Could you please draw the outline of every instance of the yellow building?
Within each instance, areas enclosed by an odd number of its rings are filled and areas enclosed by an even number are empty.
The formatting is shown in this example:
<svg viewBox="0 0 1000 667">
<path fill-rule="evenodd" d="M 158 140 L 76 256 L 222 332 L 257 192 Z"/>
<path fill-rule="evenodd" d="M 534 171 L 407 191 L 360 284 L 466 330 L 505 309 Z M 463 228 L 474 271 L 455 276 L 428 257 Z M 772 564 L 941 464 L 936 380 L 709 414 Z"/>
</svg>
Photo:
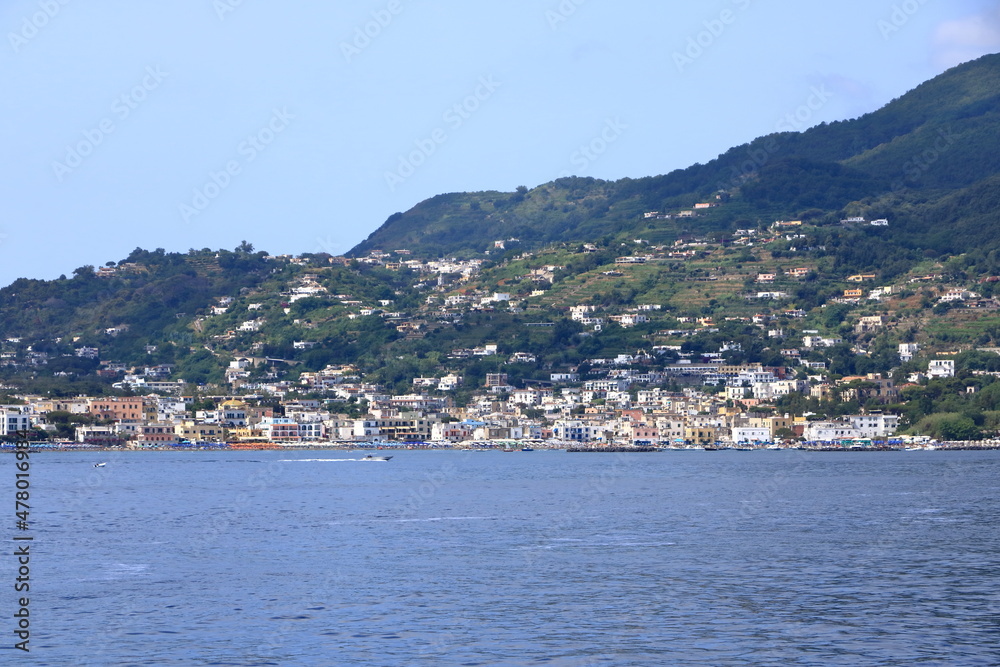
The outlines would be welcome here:
<svg viewBox="0 0 1000 667">
<path fill-rule="evenodd" d="M 684 431 L 684 438 L 686 442 L 701 445 L 709 445 L 717 442 L 717 429 L 713 427 L 701 426 L 687 426 Z"/>
<path fill-rule="evenodd" d="M 174 429 L 177 436 L 184 439 L 194 441 L 225 441 L 227 434 L 226 429 L 220 425 L 216 424 L 205 424 L 192 421 L 186 421 L 181 424 L 176 425 Z"/>
</svg>

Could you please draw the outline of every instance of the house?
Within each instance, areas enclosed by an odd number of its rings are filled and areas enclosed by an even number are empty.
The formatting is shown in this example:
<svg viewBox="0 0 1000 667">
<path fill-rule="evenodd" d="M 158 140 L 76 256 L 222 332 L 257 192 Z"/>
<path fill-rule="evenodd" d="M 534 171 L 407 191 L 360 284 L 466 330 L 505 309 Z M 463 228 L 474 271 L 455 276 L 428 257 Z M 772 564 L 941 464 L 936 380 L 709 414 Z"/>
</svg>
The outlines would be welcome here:
<svg viewBox="0 0 1000 667">
<path fill-rule="evenodd" d="M 620 326 L 627 328 L 635 326 L 635 325 L 649 322 L 648 316 L 640 314 L 625 314 L 618 316 L 612 316 L 610 319 L 618 322 Z"/>
<path fill-rule="evenodd" d="M 100 419 L 109 419 L 117 421 L 126 420 L 143 420 L 144 410 L 143 399 L 138 397 L 111 398 L 91 399 L 88 404 L 88 410 L 89 414 Z"/>
<path fill-rule="evenodd" d="M 743 426 L 745 427 L 733 427 L 731 437 L 733 442 L 744 444 L 769 442 L 771 438 L 770 428 L 764 427 Z"/>
<path fill-rule="evenodd" d="M 534 406 L 540 404 L 542 399 L 542 392 L 534 389 L 517 389 L 512 393 L 511 402 L 522 405 Z"/>
<path fill-rule="evenodd" d="M 776 274 L 772 273 L 761 273 L 757 275 L 756 282 L 761 283 L 768 283 L 773 282 L 776 278 Z"/>
<path fill-rule="evenodd" d="M 229 400 L 222 403 L 219 407 L 218 415 L 220 423 L 227 426 L 236 427 L 242 427 L 248 425 L 247 410 L 247 405 L 241 401 Z"/>
<path fill-rule="evenodd" d="M 508 385 L 508 374 L 504 373 L 491 373 L 486 375 L 486 379 L 485 386 L 489 388 L 493 387 L 506 386 Z"/>
<path fill-rule="evenodd" d="M 920 348 L 919 344 L 913 343 L 903 343 L 898 345 L 898 351 L 901 361 L 905 362 L 909 362 L 918 351 Z"/>
<path fill-rule="evenodd" d="M 864 376 L 851 376 L 842 378 L 837 384 L 841 386 L 847 386 L 842 393 L 843 400 L 848 401 L 856 400 L 860 403 L 865 403 L 869 401 L 875 401 L 882 404 L 894 403 L 899 400 L 900 394 L 892 379 L 883 377 L 882 374 L 868 374 Z"/>
<path fill-rule="evenodd" d="M 855 333 L 864 333 L 879 330 L 885 326 L 888 318 L 884 316 L 880 315 L 878 316 L 869 316 L 861 317 L 859 321 L 855 326 Z"/>
<path fill-rule="evenodd" d="M 75 427 L 75 438 L 77 442 L 84 443 L 100 444 L 104 445 L 109 444 L 121 444 L 121 439 L 113 426 L 106 426 L 83 425 Z"/>
<path fill-rule="evenodd" d="M 224 441 L 226 437 L 226 430 L 218 424 L 206 424 L 188 420 L 176 425 L 174 428 L 175 433 L 179 438 L 191 441 Z"/>
<path fill-rule="evenodd" d="M 928 371 L 928 376 L 932 378 L 947 378 L 954 377 L 955 373 L 955 360 L 933 360 L 929 362 Z"/>
<path fill-rule="evenodd" d="M 143 375 L 148 378 L 159 379 L 166 379 L 172 374 L 175 368 L 173 364 L 163 364 L 143 368 Z"/>
<path fill-rule="evenodd" d="M 819 421 L 817 422 L 810 422 L 804 429 L 804 437 L 807 441 L 816 442 L 826 442 L 850 439 L 856 439 L 862 437 L 862 432 L 849 423 L 828 421 Z"/>
<path fill-rule="evenodd" d="M 151 447 L 177 445 L 179 441 L 174 424 L 156 423 L 142 425 L 138 435 L 137 444 L 141 446 Z"/>
<path fill-rule="evenodd" d="M 899 416 L 883 414 L 878 412 L 874 412 L 866 415 L 850 416 L 846 418 L 853 428 L 857 429 L 863 438 L 884 438 L 895 434 L 899 424 Z"/>
<path fill-rule="evenodd" d="M 27 409 L 11 408 L 0 409 L 0 436 L 9 436 L 18 432 L 22 432 L 30 430 L 30 417 L 27 413 Z"/>
<path fill-rule="evenodd" d="M 973 299 L 978 298 L 979 295 L 970 291 L 962 289 L 954 289 L 949 291 L 938 299 L 938 303 L 962 302 L 968 299 Z"/>
<path fill-rule="evenodd" d="M 873 280 L 876 278 L 876 274 L 872 273 L 866 274 L 860 274 L 849 276 L 847 279 L 848 282 L 863 282 L 869 280 Z"/>
<path fill-rule="evenodd" d="M 818 336 L 805 336 L 803 339 L 803 347 L 810 348 L 833 347 L 842 343 L 843 339 L 838 337 L 826 338 Z"/>
<path fill-rule="evenodd" d="M 849 290 L 844 290 L 843 294 L 844 298 L 861 298 L 864 294 L 863 290 L 859 289 L 847 289 Z"/>
<path fill-rule="evenodd" d="M 437 388 L 440 391 L 450 391 L 462 385 L 464 378 L 452 373 L 440 379 Z"/>
<path fill-rule="evenodd" d="M 640 443 L 655 443 L 659 441 L 660 437 L 660 433 L 657 427 L 644 424 L 632 424 L 630 427 L 630 438 L 633 444 Z"/>
<path fill-rule="evenodd" d="M 595 423 L 587 421 L 567 420 L 557 420 L 553 427 L 553 433 L 556 439 L 577 442 L 590 442 L 597 439 L 601 439 L 603 435 L 602 431 Z"/>
<path fill-rule="evenodd" d="M 269 417 L 261 420 L 259 427 L 267 439 L 272 442 L 282 441 L 287 442 L 296 442 L 301 439 L 299 431 L 299 424 L 293 420 L 283 417 Z"/>
<path fill-rule="evenodd" d="M 889 296 L 893 294 L 897 291 L 897 288 L 893 286 L 887 286 L 879 288 L 871 290 L 868 297 L 869 299 L 879 301 L 883 297 Z"/>
</svg>

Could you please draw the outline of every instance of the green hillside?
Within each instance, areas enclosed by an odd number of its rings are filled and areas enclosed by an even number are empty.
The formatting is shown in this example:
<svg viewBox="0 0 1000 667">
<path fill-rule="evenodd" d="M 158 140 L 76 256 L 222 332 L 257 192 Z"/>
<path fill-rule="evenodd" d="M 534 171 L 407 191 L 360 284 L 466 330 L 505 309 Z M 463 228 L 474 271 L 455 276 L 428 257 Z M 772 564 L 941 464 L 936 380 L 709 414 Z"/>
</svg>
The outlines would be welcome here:
<svg viewBox="0 0 1000 667">
<path fill-rule="evenodd" d="M 54 281 L 18 280 L 0 291 L 0 381 L 8 390 L 57 395 L 122 393 L 124 377 L 147 373 L 232 392 L 296 392 L 302 374 L 343 366 L 390 392 L 412 392 L 414 379 L 459 374 L 467 383 L 452 396 L 466 400 L 489 373 L 505 372 L 514 386 L 547 382 L 553 373 L 587 372 L 594 361 L 642 352 L 640 365 L 665 366 L 681 355 L 723 354 L 727 362 L 782 366 L 830 377 L 891 372 L 902 383 L 936 354 L 971 354 L 961 367 L 994 369 L 971 351 L 978 346 L 1000 347 L 1000 224 L 1000 160 L 996 142 L 1000 57 L 991 56 L 949 71 L 871 115 L 794 134 L 773 135 L 731 150 L 712 162 L 661 176 L 612 182 L 569 177 L 528 190 L 439 195 L 393 217 L 346 258 L 320 254 L 274 257 L 242 243 L 236 250 L 144 251 L 98 268 L 84 266 Z M 918 343 L 923 355 L 902 365 L 896 350 L 899 343 Z M 822 351 L 804 343 L 815 334 L 841 341 Z M 475 352 L 495 344 L 495 356 Z"/>
<path fill-rule="evenodd" d="M 823 124 L 801 133 L 778 133 L 729 150 L 715 160 L 660 176 L 611 182 L 588 178 L 568 178 L 511 193 L 490 192 L 440 195 L 394 216 L 348 254 L 359 257 L 376 250 L 408 249 L 423 256 L 442 256 L 484 251 L 498 240 L 517 238 L 527 249 L 557 242 L 587 241 L 606 236 L 623 239 L 638 234 L 652 234 L 659 241 L 670 241 L 686 233 L 726 232 L 748 224 L 823 214 L 836 215 L 856 207 L 905 209 L 915 220 L 935 214 L 957 196 L 977 200 L 981 184 L 1000 172 L 1000 55 L 990 55 L 951 69 L 877 111 L 853 120 Z M 734 203 L 723 212 L 690 219 L 659 219 L 652 222 L 642 214 L 654 211 L 668 213 L 689 209 L 698 202 L 715 202 L 718 198 Z M 997 232 L 997 217 L 975 214 L 967 220 L 961 212 L 951 223 L 974 230 Z M 918 224 L 916 242 L 906 240 L 907 228 L 889 238 L 904 247 L 926 243 L 929 232 Z M 981 243 L 979 234 L 950 236 L 950 246 L 969 250 Z"/>
</svg>

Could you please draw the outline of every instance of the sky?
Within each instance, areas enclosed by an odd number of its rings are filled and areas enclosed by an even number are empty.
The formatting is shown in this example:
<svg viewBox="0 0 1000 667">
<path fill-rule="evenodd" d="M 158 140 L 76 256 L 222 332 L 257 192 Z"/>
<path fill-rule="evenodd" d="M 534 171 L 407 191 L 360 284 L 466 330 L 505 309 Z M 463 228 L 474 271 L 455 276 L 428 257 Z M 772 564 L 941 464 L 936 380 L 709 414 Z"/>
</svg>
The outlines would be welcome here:
<svg viewBox="0 0 1000 667">
<path fill-rule="evenodd" d="M 439 193 L 529 188 L 569 174 L 607 179 L 650 176 L 709 161 L 728 149 L 777 130 L 800 129 L 873 111 L 950 67 L 1000 49 L 1000 0 L 841 0 L 835 3 L 747 0 L 668 1 L 658 0 L 287 0 L 279 3 L 256 0 L 1 0 L 0 47 L 2 177 L 0 181 L 0 286 L 21 277 L 51 279 L 80 267 L 124 259 L 135 247 L 181 252 L 194 248 L 234 248 L 244 240 L 270 253 L 347 252 L 389 217 Z"/>
</svg>

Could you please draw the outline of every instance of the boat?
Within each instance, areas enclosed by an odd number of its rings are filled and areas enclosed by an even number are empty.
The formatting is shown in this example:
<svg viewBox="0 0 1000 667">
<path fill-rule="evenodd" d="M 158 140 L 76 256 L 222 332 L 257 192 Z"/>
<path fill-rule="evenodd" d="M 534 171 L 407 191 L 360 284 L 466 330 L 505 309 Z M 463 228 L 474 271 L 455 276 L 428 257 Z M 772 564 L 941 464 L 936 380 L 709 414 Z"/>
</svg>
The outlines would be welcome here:
<svg viewBox="0 0 1000 667">
<path fill-rule="evenodd" d="M 94 467 L 97 468 L 105 467 L 108 464 L 105 462 L 99 462 L 94 464 Z"/>
<path fill-rule="evenodd" d="M 374 456 L 370 454 L 362 458 L 361 461 L 378 461 L 385 462 L 390 460 L 393 456 Z"/>
<path fill-rule="evenodd" d="M 524 447 L 522 447 L 521 450 L 523 452 L 530 452 L 534 451 L 534 449 L 530 447 L 526 446 Z"/>
</svg>

